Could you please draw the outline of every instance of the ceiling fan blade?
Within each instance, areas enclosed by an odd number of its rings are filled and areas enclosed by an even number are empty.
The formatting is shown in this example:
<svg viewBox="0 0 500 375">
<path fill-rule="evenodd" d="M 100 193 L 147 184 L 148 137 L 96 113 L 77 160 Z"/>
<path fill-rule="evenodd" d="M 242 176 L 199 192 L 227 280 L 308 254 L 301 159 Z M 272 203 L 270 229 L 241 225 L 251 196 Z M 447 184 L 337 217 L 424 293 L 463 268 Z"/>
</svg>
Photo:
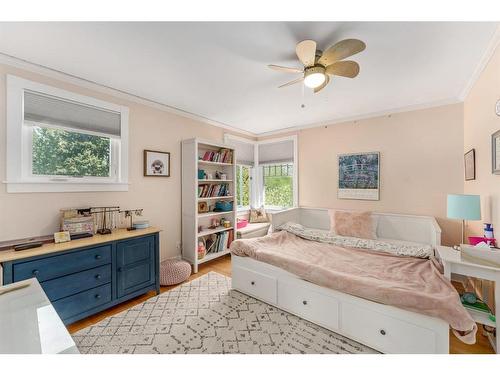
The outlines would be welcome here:
<svg viewBox="0 0 500 375">
<path fill-rule="evenodd" d="M 299 78 L 284 84 L 278 87 L 278 88 L 282 88 L 288 86 L 298 83 L 304 80 L 304 77 L 301 77 Z"/>
<path fill-rule="evenodd" d="M 345 39 L 328 48 L 322 55 L 318 61 L 318 63 L 324 66 L 328 66 L 335 62 L 343 59 L 363 51 L 367 47 L 363 41 L 355 39 Z"/>
<path fill-rule="evenodd" d="M 314 89 L 314 93 L 316 93 L 320 91 L 325 87 L 327 86 L 330 80 L 330 78 L 327 74 L 325 77 L 326 78 L 324 83 L 320 86 Z"/>
<path fill-rule="evenodd" d="M 296 47 L 296 53 L 299 59 L 305 67 L 313 66 L 315 64 L 316 52 L 316 42 L 312 40 L 305 40 L 298 43 Z"/>
<path fill-rule="evenodd" d="M 326 73 L 328 74 L 352 78 L 356 77 L 358 74 L 360 69 L 359 64 L 353 61 L 346 60 L 348 61 L 338 61 L 326 67 Z"/>
<path fill-rule="evenodd" d="M 286 67 L 271 64 L 267 66 L 274 70 L 291 73 L 303 73 L 303 71 L 302 69 Z"/>
</svg>

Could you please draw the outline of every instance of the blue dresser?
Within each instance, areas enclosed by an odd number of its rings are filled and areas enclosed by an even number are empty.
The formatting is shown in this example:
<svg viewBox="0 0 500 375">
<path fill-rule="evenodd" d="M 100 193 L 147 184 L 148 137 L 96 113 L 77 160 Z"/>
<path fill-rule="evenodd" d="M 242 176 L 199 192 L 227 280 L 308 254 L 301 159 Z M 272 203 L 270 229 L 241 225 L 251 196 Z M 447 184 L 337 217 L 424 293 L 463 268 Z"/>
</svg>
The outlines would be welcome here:
<svg viewBox="0 0 500 375">
<path fill-rule="evenodd" d="M 106 241 L 105 235 L 98 238 L 72 241 L 70 250 L 54 251 L 58 245 L 52 244 L 39 248 L 40 255 L 34 255 L 38 249 L 26 250 L 27 257 L 23 257 L 23 251 L 12 254 L 13 260 L 2 261 L 1 254 L 0 259 L 3 269 L 3 285 L 35 277 L 37 278 L 44 291 L 64 323 L 69 324 L 154 289 L 159 294 L 159 233 L 150 229 L 145 232 L 138 230 L 134 233 L 122 231 L 124 239 L 120 239 L 120 232 L 111 235 L 114 240 Z M 68 244 L 59 244 L 61 248 L 68 247 Z M 98 244 L 87 245 L 90 242 Z M 49 253 L 44 248 L 51 249 Z M 8 254 L 3 257 L 9 259 Z"/>
</svg>

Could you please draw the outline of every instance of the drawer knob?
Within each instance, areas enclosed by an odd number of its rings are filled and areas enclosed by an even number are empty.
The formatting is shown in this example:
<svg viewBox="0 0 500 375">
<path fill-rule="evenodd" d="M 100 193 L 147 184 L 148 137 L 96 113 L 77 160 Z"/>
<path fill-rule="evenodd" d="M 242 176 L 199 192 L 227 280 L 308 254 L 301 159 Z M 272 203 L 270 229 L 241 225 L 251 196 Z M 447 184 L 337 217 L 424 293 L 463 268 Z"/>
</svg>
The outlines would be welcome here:
<svg viewBox="0 0 500 375">
<path fill-rule="evenodd" d="M 118 273 L 119 272 L 122 272 L 123 268 L 122 270 L 122 267 L 121 267 L 117 268 Z"/>
<path fill-rule="evenodd" d="M 102 256 L 98 254 L 99 255 L 95 255 L 95 259 L 98 260 L 99 260 L 103 257 Z"/>
<path fill-rule="evenodd" d="M 251 281 L 251 285 L 255 285 L 255 282 L 253 281 Z"/>
<path fill-rule="evenodd" d="M 304 304 L 302 305 L 307 305 L 307 301 L 305 300 L 304 299 L 302 303 Z"/>
<path fill-rule="evenodd" d="M 96 299 L 100 299 L 101 297 L 101 295 L 100 294 L 96 294 L 95 297 Z"/>
<path fill-rule="evenodd" d="M 32 274 L 35 276 L 39 275 L 39 270 L 36 270 L 36 269 L 32 271 Z"/>
<path fill-rule="evenodd" d="M 383 329 L 381 329 L 380 332 L 381 335 L 386 335 L 386 331 Z"/>
<path fill-rule="evenodd" d="M 100 274 L 96 274 L 98 275 L 95 275 L 95 279 L 100 280 L 101 279 L 101 275 Z"/>
</svg>

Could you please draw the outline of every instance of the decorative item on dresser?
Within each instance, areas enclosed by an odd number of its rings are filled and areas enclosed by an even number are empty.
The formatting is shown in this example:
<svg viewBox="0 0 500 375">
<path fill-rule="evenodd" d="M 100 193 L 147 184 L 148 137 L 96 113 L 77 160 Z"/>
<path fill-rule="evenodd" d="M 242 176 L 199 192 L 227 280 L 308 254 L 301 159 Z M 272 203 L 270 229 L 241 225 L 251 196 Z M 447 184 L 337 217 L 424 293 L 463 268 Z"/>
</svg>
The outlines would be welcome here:
<svg viewBox="0 0 500 375">
<path fill-rule="evenodd" d="M 235 149 L 223 144 L 194 138 L 182 141 L 182 257 L 193 265 L 194 274 L 198 271 L 198 265 L 229 253 L 229 245 L 235 237 L 236 216 L 235 189 L 234 179 L 236 175 Z"/>
<path fill-rule="evenodd" d="M 159 229 L 152 228 L 129 231 L 122 229 L 116 230 L 111 234 L 91 237 L 58 244 L 46 244 L 39 248 L 18 252 L 11 250 L 0 251 L 0 263 L 3 269 L 3 283 L 8 284 L 36 277 L 63 322 L 68 324 L 130 299 L 151 290 L 159 291 Z"/>
</svg>

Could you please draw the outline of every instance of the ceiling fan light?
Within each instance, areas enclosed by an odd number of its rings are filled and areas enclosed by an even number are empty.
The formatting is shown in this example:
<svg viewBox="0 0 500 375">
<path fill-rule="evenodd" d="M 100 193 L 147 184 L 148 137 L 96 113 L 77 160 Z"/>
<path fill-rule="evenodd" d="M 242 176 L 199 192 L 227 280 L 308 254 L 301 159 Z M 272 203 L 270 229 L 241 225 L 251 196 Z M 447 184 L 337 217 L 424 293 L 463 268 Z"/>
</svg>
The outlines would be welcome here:
<svg viewBox="0 0 500 375">
<path fill-rule="evenodd" d="M 318 72 L 307 75 L 304 79 L 304 83 L 307 87 L 312 88 L 316 88 L 320 86 L 325 82 L 326 78 L 324 74 L 319 72 Z"/>
</svg>

